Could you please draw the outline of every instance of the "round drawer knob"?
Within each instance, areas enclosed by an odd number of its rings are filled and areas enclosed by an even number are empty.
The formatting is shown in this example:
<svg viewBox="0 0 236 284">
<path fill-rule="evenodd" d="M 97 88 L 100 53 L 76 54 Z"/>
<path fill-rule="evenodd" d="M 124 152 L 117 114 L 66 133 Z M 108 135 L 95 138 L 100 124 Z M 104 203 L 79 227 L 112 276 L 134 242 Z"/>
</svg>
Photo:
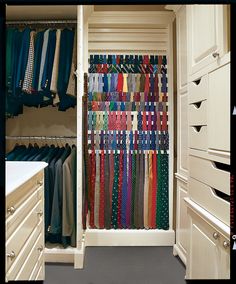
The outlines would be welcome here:
<svg viewBox="0 0 236 284">
<path fill-rule="evenodd" d="M 14 213 L 16 210 L 14 206 L 10 206 L 12 207 L 7 208 L 7 212 L 11 214 L 15 214 Z"/>
<path fill-rule="evenodd" d="M 37 184 L 41 186 L 43 185 L 43 181 L 37 181 Z"/>
<path fill-rule="evenodd" d="M 15 258 L 15 254 L 14 251 L 11 251 L 11 253 L 7 253 L 7 258 L 8 256 L 11 260 Z"/>
<path fill-rule="evenodd" d="M 214 232 L 213 234 L 213 238 L 216 239 L 220 238 L 219 237 L 219 233 L 218 232 Z"/>
<path fill-rule="evenodd" d="M 218 52 L 214 52 L 213 54 L 212 52 L 212 55 L 214 58 L 219 57 L 219 53 Z"/>
<path fill-rule="evenodd" d="M 224 241 L 223 244 L 224 248 L 227 248 L 231 245 L 226 241 Z"/>
<path fill-rule="evenodd" d="M 40 211 L 36 213 L 40 216 L 44 215 L 43 214 L 43 213 L 44 212 Z"/>
<path fill-rule="evenodd" d="M 43 251 L 43 247 L 42 244 L 39 248 L 38 246 L 38 249 L 40 252 Z"/>
</svg>

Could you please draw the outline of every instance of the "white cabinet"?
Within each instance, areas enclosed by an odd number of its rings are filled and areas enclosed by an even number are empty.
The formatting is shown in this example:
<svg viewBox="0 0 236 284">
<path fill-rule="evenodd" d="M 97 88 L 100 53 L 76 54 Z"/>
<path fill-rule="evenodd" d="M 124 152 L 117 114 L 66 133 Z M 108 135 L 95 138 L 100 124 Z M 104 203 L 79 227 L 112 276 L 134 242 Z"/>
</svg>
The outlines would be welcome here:
<svg viewBox="0 0 236 284">
<path fill-rule="evenodd" d="M 188 60 L 189 64 L 189 74 L 191 75 L 195 73 L 215 61 L 217 62 L 222 55 L 223 55 L 225 51 L 226 39 L 225 41 L 226 33 L 226 24 L 224 18 L 224 5 L 190 5 L 187 7 L 188 11 L 188 44 L 189 44 L 188 48 L 189 56 Z"/>
<path fill-rule="evenodd" d="M 226 225 L 222 223 L 212 215 L 208 213 L 198 205 L 186 198 L 188 208 L 188 212 L 190 220 L 190 239 L 187 270 L 186 279 L 229 279 L 230 275 L 230 258 L 229 229 Z"/>
<path fill-rule="evenodd" d="M 43 162 L 7 162 L 6 210 L 6 281 L 15 280 L 44 280 L 44 176 L 43 169 L 47 164 Z"/>
<path fill-rule="evenodd" d="M 209 90 L 207 103 L 208 103 L 207 110 L 208 108 L 208 148 L 211 150 L 226 151 L 230 152 L 230 64 L 228 64 L 210 73 L 209 74 Z"/>
</svg>

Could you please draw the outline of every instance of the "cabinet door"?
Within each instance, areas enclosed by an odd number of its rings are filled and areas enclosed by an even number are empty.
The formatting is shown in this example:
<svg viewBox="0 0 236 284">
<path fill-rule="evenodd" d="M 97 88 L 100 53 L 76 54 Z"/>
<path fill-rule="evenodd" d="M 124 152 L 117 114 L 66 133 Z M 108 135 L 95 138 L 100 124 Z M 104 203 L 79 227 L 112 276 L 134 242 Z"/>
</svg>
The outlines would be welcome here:
<svg viewBox="0 0 236 284">
<path fill-rule="evenodd" d="M 210 73 L 209 74 L 209 96 L 207 101 L 208 117 L 208 148 L 211 150 L 230 151 L 230 64 L 228 64 Z"/>
<path fill-rule="evenodd" d="M 188 8 L 188 29 L 189 55 L 189 71 L 191 75 L 213 62 L 218 60 L 218 56 L 214 55 L 214 53 L 219 53 L 219 57 L 223 55 L 224 32 L 223 9 L 223 5 L 190 5 Z"/>
</svg>

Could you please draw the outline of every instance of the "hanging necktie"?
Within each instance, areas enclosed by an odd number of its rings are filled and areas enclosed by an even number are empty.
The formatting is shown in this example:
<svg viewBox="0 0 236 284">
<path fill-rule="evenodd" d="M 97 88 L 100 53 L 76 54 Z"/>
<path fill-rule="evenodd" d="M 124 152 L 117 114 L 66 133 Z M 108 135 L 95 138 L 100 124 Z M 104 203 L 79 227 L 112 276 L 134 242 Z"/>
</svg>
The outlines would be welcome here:
<svg viewBox="0 0 236 284">
<path fill-rule="evenodd" d="M 117 92 L 122 92 L 123 90 L 123 74 L 121 73 L 118 74 L 118 80 L 117 87 L 116 91 L 117 89 Z"/>
<path fill-rule="evenodd" d="M 103 92 L 103 74 L 99 73 L 101 74 L 98 74 L 98 92 L 101 93 Z"/>
<path fill-rule="evenodd" d="M 149 153 L 145 152 L 145 171 L 144 188 L 144 200 L 143 205 L 144 203 L 143 212 L 143 218 L 144 226 L 147 230 L 149 228 L 148 217 L 148 206 L 149 188 L 149 165 L 148 154 Z"/>
<path fill-rule="evenodd" d="M 157 149 L 156 148 L 155 141 L 156 136 L 155 138 L 155 133 L 156 132 L 152 131 L 151 136 L 151 144 L 150 148 L 153 150 Z"/>
<path fill-rule="evenodd" d="M 142 131 L 142 115 L 140 110 L 138 113 L 138 130 L 141 131 Z"/>
<path fill-rule="evenodd" d="M 138 143 L 137 145 L 138 139 L 138 135 L 137 131 L 133 132 L 135 133 L 135 138 L 134 142 L 135 140 L 134 145 L 134 150 L 138 150 Z"/>
<path fill-rule="evenodd" d="M 152 193 L 153 181 L 153 177 L 152 160 L 152 151 L 150 151 L 149 154 L 149 186 L 148 195 L 149 193 L 148 198 L 148 227 L 151 228 L 152 228 Z"/>
<path fill-rule="evenodd" d="M 141 74 L 134 74 L 135 76 L 135 89 L 134 87 L 135 91 L 136 92 L 142 92 L 141 89 Z"/>
<path fill-rule="evenodd" d="M 131 203 L 132 197 L 132 158 L 131 151 L 129 151 L 128 164 L 128 180 L 127 195 L 127 199 L 126 216 L 126 226 L 127 228 L 131 228 L 131 213 L 132 201 Z"/>
<path fill-rule="evenodd" d="M 145 85 L 144 92 L 149 93 L 149 74 L 146 74 L 145 79 Z"/>
<path fill-rule="evenodd" d="M 109 190 L 110 178 L 111 178 L 109 174 L 110 169 L 109 160 L 109 156 L 108 152 L 105 156 L 105 188 L 104 186 L 105 194 L 104 192 L 105 196 L 104 195 L 105 203 L 104 209 L 105 221 L 105 228 L 108 229 L 110 228 L 111 219 L 110 199 L 110 194 Z"/>
<path fill-rule="evenodd" d="M 153 151 L 152 168 L 153 172 L 152 189 L 152 196 L 151 213 L 151 228 L 156 228 L 156 201 L 157 183 L 157 176 L 156 159 L 156 151 Z"/>
<path fill-rule="evenodd" d="M 163 112 L 162 117 L 162 131 L 167 131 L 168 130 L 167 125 L 167 112 Z"/>
<path fill-rule="evenodd" d="M 144 177 L 145 169 L 145 159 L 143 151 L 142 151 L 140 155 L 140 165 L 139 182 L 139 186 L 138 195 L 139 193 L 138 202 L 138 228 L 143 229 L 144 227 L 144 222 L 143 217 L 144 217 L 143 213 L 144 205 L 144 183 L 145 175 Z"/>
<path fill-rule="evenodd" d="M 116 65 L 116 56 L 114 55 L 112 55 L 112 64 L 115 65 Z"/>
<path fill-rule="evenodd" d="M 129 135 L 130 141 L 130 150 L 133 150 L 134 149 L 133 140 L 133 132 L 131 131 Z"/>
<path fill-rule="evenodd" d="M 128 74 L 127 75 L 127 82 L 128 88 L 127 92 L 132 92 L 132 75 L 134 75 L 130 73 Z"/>
<path fill-rule="evenodd" d="M 100 145 L 100 149 L 103 150 L 104 150 L 104 134 L 102 129 L 101 134 Z"/>
<path fill-rule="evenodd" d="M 133 131 L 137 130 L 137 112 L 134 111 L 133 114 L 133 122 L 132 129 Z"/>
<path fill-rule="evenodd" d="M 146 146 L 147 148 L 145 149 L 149 150 L 150 148 L 150 131 L 148 131 L 146 137 L 146 143 L 147 141 Z"/>
<path fill-rule="evenodd" d="M 108 113 L 106 110 L 104 113 L 104 119 L 103 128 L 104 130 L 108 130 Z"/>
<path fill-rule="evenodd" d="M 142 128 L 145 132 L 147 129 L 147 124 L 146 115 L 146 111 L 144 111 L 143 114 Z"/>
<path fill-rule="evenodd" d="M 116 151 L 115 154 L 115 167 L 114 165 L 115 170 L 114 175 L 114 179 L 112 193 L 112 228 L 117 229 L 118 227 L 118 192 L 119 170 L 119 156 Z"/>
<path fill-rule="evenodd" d="M 123 74 L 123 92 L 128 92 L 128 87 L 127 80 L 128 74 Z"/>
<path fill-rule="evenodd" d="M 123 112 L 121 112 L 121 128 L 122 130 L 126 130 L 126 114 L 123 110 Z"/>
<path fill-rule="evenodd" d="M 107 80 L 107 92 L 110 92 L 111 90 L 111 74 L 106 74 Z M 104 82 L 104 89 L 105 87 L 105 80 Z M 104 81 L 105 79 L 105 74 L 104 76 Z"/>
<path fill-rule="evenodd" d="M 159 150 L 158 152 L 157 161 L 158 183 L 157 188 L 157 199 L 156 216 L 156 227 L 159 229 L 161 229 L 161 217 L 162 203 L 161 205 L 162 199 L 162 174 L 161 169 L 162 165 L 161 164 L 162 155 Z"/>
<path fill-rule="evenodd" d="M 119 172 L 118 189 L 118 207 L 117 218 L 118 228 L 122 229 L 121 220 L 121 212 L 122 196 L 122 191 L 123 175 L 123 150 L 120 151 L 119 160 Z"/>
<path fill-rule="evenodd" d="M 143 74 L 141 74 L 140 81 L 140 92 L 144 92 L 145 90 L 145 75 Z"/>
<path fill-rule="evenodd" d="M 132 130 L 132 125 L 131 112 L 129 111 L 127 111 L 127 130 L 130 131 Z"/>
<path fill-rule="evenodd" d="M 148 112 L 148 130 L 151 131 L 152 129 L 152 123 L 151 116 L 151 112 Z"/>
<path fill-rule="evenodd" d="M 92 172 L 91 181 L 91 197 L 90 204 L 91 208 L 90 213 L 90 226 L 91 228 L 95 228 L 94 219 L 94 205 L 95 189 L 96 171 L 96 167 L 95 152 L 96 151 L 92 150 L 91 157 L 91 174 Z"/>
<path fill-rule="evenodd" d="M 138 215 L 139 207 L 139 189 L 140 183 L 139 185 L 140 173 L 140 155 L 138 152 L 136 155 L 136 179 L 137 179 L 135 184 L 135 188 L 134 205 L 134 227 L 138 229 L 139 229 L 139 218 L 138 220 L 139 214 Z"/>
<path fill-rule="evenodd" d="M 101 153 L 100 170 L 100 172 L 98 173 L 96 173 L 100 175 L 100 186 L 99 203 L 99 228 L 102 229 L 104 228 L 104 193 L 105 183 L 104 164 L 104 150 L 102 150 Z"/>
<path fill-rule="evenodd" d="M 157 130 L 160 131 L 161 131 L 161 120 L 160 113 L 158 110 L 157 115 Z"/>
<path fill-rule="evenodd" d="M 123 180 L 122 187 L 122 192 L 121 215 L 121 222 L 122 228 L 126 228 L 126 204 L 128 195 L 127 188 L 127 162 L 128 164 L 127 158 L 127 154 L 124 147 L 123 146 L 124 151 L 123 164 L 123 173 L 122 182 Z M 122 136 L 125 137 L 125 136 L 126 135 Z M 123 142 L 122 145 L 124 145 Z"/>
<path fill-rule="evenodd" d="M 165 152 L 166 153 L 162 154 L 161 165 L 162 186 L 161 201 L 161 229 L 168 230 L 169 228 L 169 210 L 168 199 L 169 199 L 168 192 L 169 182 L 168 175 L 169 177 L 168 170 L 168 154 Z"/>
<path fill-rule="evenodd" d="M 96 130 L 96 124 L 97 116 L 96 112 L 93 112 L 93 123 L 92 130 Z"/>
<path fill-rule="evenodd" d="M 134 216 L 135 200 L 135 194 L 136 178 L 136 155 L 134 152 L 132 155 L 132 187 L 131 204 L 131 228 L 135 228 L 134 220 Z"/>
</svg>

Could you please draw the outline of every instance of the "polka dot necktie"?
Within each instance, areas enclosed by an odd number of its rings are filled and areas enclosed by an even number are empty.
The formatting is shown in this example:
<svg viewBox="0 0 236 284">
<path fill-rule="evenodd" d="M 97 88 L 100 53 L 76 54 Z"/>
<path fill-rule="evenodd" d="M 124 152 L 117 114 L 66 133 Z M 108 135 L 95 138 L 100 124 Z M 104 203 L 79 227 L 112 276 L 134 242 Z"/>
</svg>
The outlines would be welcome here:
<svg viewBox="0 0 236 284">
<path fill-rule="evenodd" d="M 161 165 L 161 169 L 162 185 L 161 204 L 161 216 L 160 225 L 162 229 L 167 230 L 169 229 L 169 214 L 168 195 L 168 172 L 168 155 L 169 154 L 166 153 L 162 154 Z"/>
<path fill-rule="evenodd" d="M 115 161 L 114 170 L 115 168 L 114 175 L 114 179 L 112 193 L 112 228 L 117 229 L 118 227 L 118 190 L 119 172 L 119 156 L 116 151 L 115 154 Z"/>
</svg>

